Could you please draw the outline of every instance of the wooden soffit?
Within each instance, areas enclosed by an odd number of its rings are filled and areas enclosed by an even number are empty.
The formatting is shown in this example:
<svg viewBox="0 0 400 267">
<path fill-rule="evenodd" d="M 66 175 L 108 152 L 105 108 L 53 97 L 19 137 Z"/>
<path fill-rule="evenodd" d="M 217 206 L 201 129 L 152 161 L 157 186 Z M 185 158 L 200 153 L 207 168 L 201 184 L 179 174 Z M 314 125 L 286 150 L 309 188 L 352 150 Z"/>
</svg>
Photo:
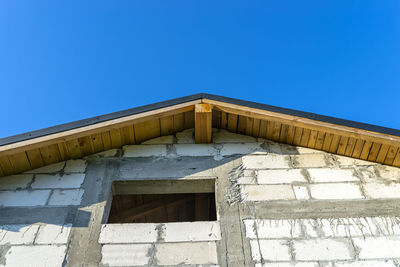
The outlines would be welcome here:
<svg viewBox="0 0 400 267">
<path fill-rule="evenodd" d="M 196 143 L 206 143 L 211 142 L 211 127 L 225 129 L 231 132 L 265 138 L 278 142 L 326 151 L 327 152 L 394 166 L 400 166 L 400 131 L 392 129 L 303 112 L 235 99 L 205 94 L 198 94 L 97 117 L 14 136 L 0 139 L 0 176 L 4 176 L 18 173 L 69 159 L 79 158 L 96 153 L 130 144 L 139 144 L 146 140 L 161 136 L 168 135 L 190 128 L 195 128 L 195 137 Z"/>
</svg>

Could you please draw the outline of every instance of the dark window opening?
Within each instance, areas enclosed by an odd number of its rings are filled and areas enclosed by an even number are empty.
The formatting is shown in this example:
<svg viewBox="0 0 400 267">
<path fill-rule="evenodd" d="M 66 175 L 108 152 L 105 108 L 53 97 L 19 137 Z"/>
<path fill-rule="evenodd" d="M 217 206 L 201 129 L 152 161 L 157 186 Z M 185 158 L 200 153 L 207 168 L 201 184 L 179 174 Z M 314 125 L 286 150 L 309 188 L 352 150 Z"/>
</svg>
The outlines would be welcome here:
<svg viewBox="0 0 400 267">
<path fill-rule="evenodd" d="M 108 223 L 152 223 L 175 222 L 208 221 L 212 221 L 216 220 L 215 201 L 214 193 L 193 193 L 189 194 L 162 194 L 134 195 L 114 195 L 111 210 Z"/>
<path fill-rule="evenodd" d="M 171 180 L 149 181 L 131 181 L 115 182 L 113 185 L 113 195 L 110 212 L 108 219 L 108 223 L 156 223 L 179 222 L 206 221 L 214 221 L 217 219 L 214 183 L 214 179 L 205 179 L 203 180 Z"/>
</svg>

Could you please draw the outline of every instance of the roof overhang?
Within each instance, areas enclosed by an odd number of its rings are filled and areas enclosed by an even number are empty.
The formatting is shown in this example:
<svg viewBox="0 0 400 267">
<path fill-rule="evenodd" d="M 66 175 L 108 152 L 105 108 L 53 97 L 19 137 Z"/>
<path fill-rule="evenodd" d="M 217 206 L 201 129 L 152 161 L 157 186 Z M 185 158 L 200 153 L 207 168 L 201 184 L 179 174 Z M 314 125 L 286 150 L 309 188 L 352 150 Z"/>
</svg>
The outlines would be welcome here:
<svg viewBox="0 0 400 267">
<path fill-rule="evenodd" d="M 129 144 L 138 144 L 149 139 L 164 135 L 168 135 L 189 128 L 195 128 L 196 142 L 202 143 L 211 141 L 211 127 L 225 129 L 232 132 L 266 138 L 274 141 L 316 149 L 347 156 L 400 167 L 400 130 L 393 129 L 315 114 L 230 98 L 207 94 L 198 94 L 189 96 L 166 101 L 86 119 L 39 130 L 0 139 L 0 176 L 15 174 L 28 170 L 72 158 L 78 158 L 113 148 L 117 148 Z"/>
</svg>

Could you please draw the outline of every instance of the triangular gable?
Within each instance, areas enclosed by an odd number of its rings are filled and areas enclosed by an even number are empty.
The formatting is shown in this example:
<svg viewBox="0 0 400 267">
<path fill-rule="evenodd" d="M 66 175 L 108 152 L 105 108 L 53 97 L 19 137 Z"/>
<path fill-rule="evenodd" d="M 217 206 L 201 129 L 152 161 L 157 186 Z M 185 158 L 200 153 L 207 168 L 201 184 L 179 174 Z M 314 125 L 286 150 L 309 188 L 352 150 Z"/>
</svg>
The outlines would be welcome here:
<svg viewBox="0 0 400 267">
<path fill-rule="evenodd" d="M 69 159 L 79 158 L 92 154 L 130 144 L 139 144 L 149 139 L 174 133 L 190 128 L 195 128 L 196 142 L 202 143 L 211 141 L 212 127 L 216 128 L 225 129 L 231 132 L 264 138 L 283 143 L 321 150 L 332 153 L 389 165 L 400 166 L 400 131 L 393 129 L 304 112 L 235 99 L 206 94 L 193 95 L 100 116 L 0 139 L 0 176 L 10 175 Z"/>
</svg>

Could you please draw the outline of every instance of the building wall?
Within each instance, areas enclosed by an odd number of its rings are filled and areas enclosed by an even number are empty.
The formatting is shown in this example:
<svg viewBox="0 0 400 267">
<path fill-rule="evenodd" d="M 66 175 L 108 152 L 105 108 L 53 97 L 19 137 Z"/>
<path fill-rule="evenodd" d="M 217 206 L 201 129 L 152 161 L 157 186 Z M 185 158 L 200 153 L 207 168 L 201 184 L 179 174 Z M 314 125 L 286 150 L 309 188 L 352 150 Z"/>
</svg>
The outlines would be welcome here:
<svg viewBox="0 0 400 267">
<path fill-rule="evenodd" d="M 213 144 L 195 145 L 193 139 L 193 130 L 187 130 L 172 136 L 157 138 L 139 145 L 110 150 L 84 159 L 66 161 L 11 177 L 0 178 L 0 266 L 229 266 L 399 266 L 400 259 L 400 169 L 344 157 L 314 150 L 280 144 L 261 139 L 215 130 L 213 134 Z M 197 222 L 146 224 L 106 224 L 112 198 L 111 185 L 113 181 L 172 179 L 211 179 L 216 179 L 217 222 Z"/>
</svg>

